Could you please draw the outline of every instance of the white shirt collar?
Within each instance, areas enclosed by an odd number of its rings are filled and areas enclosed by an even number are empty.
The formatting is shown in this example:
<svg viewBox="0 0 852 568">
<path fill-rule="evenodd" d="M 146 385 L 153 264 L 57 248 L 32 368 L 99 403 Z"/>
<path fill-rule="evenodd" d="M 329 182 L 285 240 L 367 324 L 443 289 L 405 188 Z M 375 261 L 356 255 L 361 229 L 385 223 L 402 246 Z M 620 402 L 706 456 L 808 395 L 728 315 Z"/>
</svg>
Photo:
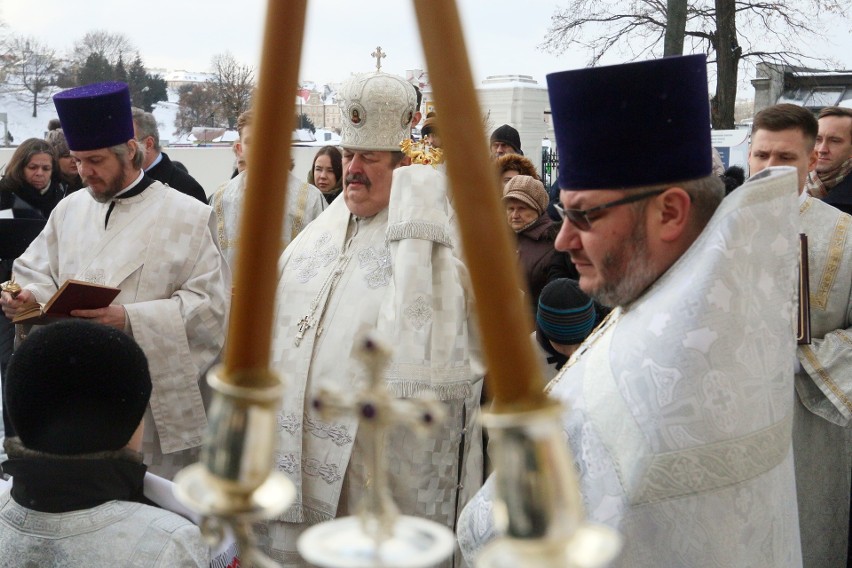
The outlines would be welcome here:
<svg viewBox="0 0 852 568">
<path fill-rule="evenodd" d="M 158 151 L 158 154 L 154 161 L 143 171 L 147 172 L 154 167 L 159 163 L 162 161 L 162 153 Z"/>
</svg>

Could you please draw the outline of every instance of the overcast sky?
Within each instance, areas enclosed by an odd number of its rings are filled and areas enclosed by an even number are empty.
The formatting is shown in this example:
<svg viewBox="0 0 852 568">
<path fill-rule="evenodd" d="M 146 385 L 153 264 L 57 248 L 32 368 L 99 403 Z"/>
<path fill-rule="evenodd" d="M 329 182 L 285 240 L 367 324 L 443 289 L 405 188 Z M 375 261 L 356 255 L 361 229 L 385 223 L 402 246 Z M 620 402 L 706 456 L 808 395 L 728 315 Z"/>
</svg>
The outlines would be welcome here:
<svg viewBox="0 0 852 568">
<path fill-rule="evenodd" d="M 267 0 L 150 0 L 134 3 L 111 0 L 0 0 L 0 17 L 7 25 L 7 31 L 35 36 L 62 53 L 87 32 L 99 29 L 125 34 L 137 47 L 147 67 L 207 71 L 213 55 L 229 50 L 241 62 L 258 66 Z M 321 83 L 344 80 L 352 71 L 371 71 L 375 65 L 369 54 L 379 45 L 388 55 L 383 61 L 383 70 L 403 74 L 406 69 L 424 68 L 425 64 L 411 0 L 310 0 L 300 78 Z M 545 75 L 550 72 L 581 67 L 586 63 L 586 54 L 579 53 L 556 56 L 537 49 L 548 28 L 555 7 L 568 3 L 551 0 L 459 0 L 459 6 L 476 84 L 490 74 L 527 74 L 545 85 Z M 835 32 L 835 41 L 844 42 L 830 47 L 841 66 L 852 69 L 852 43 L 849 39 L 849 21 Z M 752 96 L 751 88 L 741 89 L 740 96 Z M 127 15 L 133 5 L 140 11 L 131 17 Z"/>
</svg>

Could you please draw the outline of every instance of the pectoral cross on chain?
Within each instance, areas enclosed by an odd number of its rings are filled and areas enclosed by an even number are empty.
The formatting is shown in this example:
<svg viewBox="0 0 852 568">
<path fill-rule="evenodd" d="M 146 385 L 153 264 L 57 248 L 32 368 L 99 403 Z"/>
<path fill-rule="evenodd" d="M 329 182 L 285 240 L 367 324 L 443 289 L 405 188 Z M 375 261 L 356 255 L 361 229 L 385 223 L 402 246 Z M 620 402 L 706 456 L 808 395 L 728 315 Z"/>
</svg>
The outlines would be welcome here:
<svg viewBox="0 0 852 568">
<path fill-rule="evenodd" d="M 353 398 L 343 394 L 343 390 L 321 389 L 312 406 L 324 416 L 335 413 L 356 413 L 360 421 L 359 436 L 364 435 L 368 479 L 373 481 L 367 484 L 365 495 L 359 506 L 359 514 L 364 532 L 369 534 L 379 543 L 392 535 L 394 523 L 399 513 L 390 493 L 387 477 L 387 468 L 382 451 L 382 445 L 385 432 L 401 425 L 406 426 L 418 432 L 425 432 L 443 419 L 446 411 L 443 405 L 435 398 L 405 399 L 396 399 L 388 392 L 384 379 L 384 372 L 391 358 L 390 348 L 368 332 L 356 340 L 356 354 L 367 370 L 368 382 Z"/>
<path fill-rule="evenodd" d="M 386 53 L 383 52 L 380 46 L 377 46 L 376 50 L 370 55 L 376 59 L 376 66 L 377 72 L 381 72 L 381 59 L 386 57 Z"/>
<path fill-rule="evenodd" d="M 303 338 L 306 331 L 312 326 L 311 316 L 307 315 L 299 320 L 297 327 L 297 333 L 294 340 L 295 346 L 299 346 L 300 343 Z"/>
</svg>

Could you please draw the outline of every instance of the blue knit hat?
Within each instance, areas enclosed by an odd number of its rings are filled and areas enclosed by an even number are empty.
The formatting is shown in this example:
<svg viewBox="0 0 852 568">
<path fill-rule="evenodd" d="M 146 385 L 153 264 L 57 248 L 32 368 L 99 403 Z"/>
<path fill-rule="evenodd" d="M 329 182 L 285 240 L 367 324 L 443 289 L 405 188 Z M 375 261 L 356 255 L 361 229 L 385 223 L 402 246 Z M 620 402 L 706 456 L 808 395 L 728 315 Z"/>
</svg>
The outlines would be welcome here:
<svg viewBox="0 0 852 568">
<path fill-rule="evenodd" d="M 577 281 L 566 278 L 562 278 L 551 281 L 545 286 L 540 295 L 536 319 L 540 331 L 544 334 L 545 338 L 557 344 L 569 345 L 582 343 L 592 331 L 598 322 L 597 312 L 593 300 L 581 290 Z"/>
<path fill-rule="evenodd" d="M 134 130 L 131 112 L 130 96 L 127 84 L 120 82 L 103 82 L 70 89 L 57 93 L 53 98 L 69 148 L 73 151 L 86 151 L 106 148 L 125 143 L 134 137 Z"/>
<path fill-rule="evenodd" d="M 546 75 L 559 157 L 559 188 L 569 190 L 619 189 L 693 180 L 708 176 L 712 173 L 709 100 L 705 55 L 690 55 L 633 63 L 560 72 Z"/>
</svg>

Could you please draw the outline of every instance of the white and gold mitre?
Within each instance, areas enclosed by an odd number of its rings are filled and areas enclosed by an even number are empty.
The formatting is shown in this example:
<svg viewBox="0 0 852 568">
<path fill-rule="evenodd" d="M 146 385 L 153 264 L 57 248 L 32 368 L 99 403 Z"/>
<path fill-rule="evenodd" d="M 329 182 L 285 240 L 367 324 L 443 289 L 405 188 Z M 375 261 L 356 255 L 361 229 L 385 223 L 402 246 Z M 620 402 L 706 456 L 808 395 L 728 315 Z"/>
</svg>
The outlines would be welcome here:
<svg viewBox="0 0 852 568">
<path fill-rule="evenodd" d="M 410 133 L 410 124 L 416 108 L 416 94 L 412 85 L 404 79 L 396 75 L 380 72 L 375 72 L 353 76 L 345 82 L 338 94 L 338 104 L 342 114 L 341 147 L 353 150 L 400 151 L 400 141 L 409 138 Z"/>
</svg>

